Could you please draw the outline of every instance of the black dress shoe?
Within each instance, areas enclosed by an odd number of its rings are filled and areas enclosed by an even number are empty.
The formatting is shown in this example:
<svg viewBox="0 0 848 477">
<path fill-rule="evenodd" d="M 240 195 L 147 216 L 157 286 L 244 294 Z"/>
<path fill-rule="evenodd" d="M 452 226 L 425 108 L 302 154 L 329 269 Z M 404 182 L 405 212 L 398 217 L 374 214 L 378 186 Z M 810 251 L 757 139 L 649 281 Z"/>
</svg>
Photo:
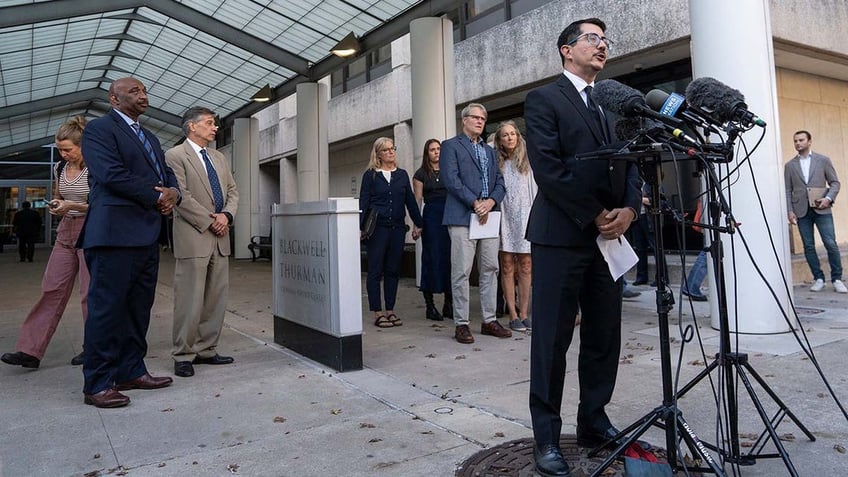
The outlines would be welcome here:
<svg viewBox="0 0 848 477">
<path fill-rule="evenodd" d="M 534 449 L 535 468 L 537 472 L 546 477 L 570 477 L 571 475 L 569 467 L 564 458 L 559 447 L 553 444 L 547 444 L 539 448 L 537 445 Z"/>
<path fill-rule="evenodd" d="M 193 360 L 193 364 L 223 365 L 230 364 L 234 362 L 234 358 L 232 357 L 215 354 L 214 356 L 205 358 L 198 356 Z"/>
<path fill-rule="evenodd" d="M 194 369 L 192 363 L 189 361 L 176 361 L 174 364 L 174 372 L 176 376 L 183 377 L 190 377 L 194 375 Z"/>
<path fill-rule="evenodd" d="M 612 440 L 620 431 L 612 425 L 603 430 L 592 428 L 582 428 L 578 425 L 577 432 L 577 445 L 581 447 L 595 448 L 607 443 L 605 447 L 610 448 L 617 448 L 623 441 L 621 438 Z"/>
<path fill-rule="evenodd" d="M 11 365 L 21 366 L 27 368 L 37 369 L 40 365 L 40 359 L 22 352 L 15 352 L 13 353 L 6 353 L 0 356 L 0 360 Z"/>
<path fill-rule="evenodd" d="M 84 352 L 82 352 L 77 355 L 73 357 L 70 363 L 74 366 L 78 366 L 84 364 Z"/>
<path fill-rule="evenodd" d="M 645 285 L 648 283 L 647 279 L 638 279 L 632 283 L 635 286 Z"/>
</svg>

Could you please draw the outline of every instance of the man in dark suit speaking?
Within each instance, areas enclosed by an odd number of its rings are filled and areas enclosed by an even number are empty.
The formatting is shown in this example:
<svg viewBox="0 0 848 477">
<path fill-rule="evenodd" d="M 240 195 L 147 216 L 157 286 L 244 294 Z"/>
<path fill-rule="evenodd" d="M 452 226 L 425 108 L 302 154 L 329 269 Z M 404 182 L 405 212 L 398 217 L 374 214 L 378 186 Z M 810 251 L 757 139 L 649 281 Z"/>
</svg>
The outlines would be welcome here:
<svg viewBox="0 0 848 477">
<path fill-rule="evenodd" d="M 530 408 L 535 441 L 536 468 L 542 475 L 567 476 L 571 474 L 559 447 L 562 420 L 560 414 L 566 365 L 566 353 L 572 339 L 579 304 L 582 315 L 580 352 L 578 365 L 580 390 L 577 420 L 577 445 L 592 447 L 601 444 L 617 433 L 603 409 L 613 394 L 620 348 L 621 282 L 614 281 L 596 242 L 599 234 L 603 239 L 614 240 L 621 236 L 635 219 L 641 201 L 640 182 L 636 165 L 627 162 L 600 160 L 576 160 L 576 154 L 594 151 L 611 142 L 614 129 L 610 113 L 600 110 L 591 99 L 590 92 L 597 74 L 603 69 L 611 42 L 604 36 L 606 27 L 601 20 L 594 18 L 574 22 L 561 33 L 557 45 L 565 69 L 555 82 L 532 91 L 526 96 L 525 113 L 529 157 L 539 191 L 532 208 L 526 237 L 532 244 L 533 288 L 532 302 L 534 325 L 531 346 Z"/>
<path fill-rule="evenodd" d="M 135 78 L 121 78 L 110 84 L 109 96 L 112 109 L 104 116 L 88 123 L 82 139 L 82 152 L 89 170 L 90 191 L 89 210 L 79 239 L 91 277 L 88 295 L 89 316 L 85 324 L 84 351 L 84 403 L 104 408 L 128 405 L 131 399 L 118 391 L 136 389 L 154 389 L 171 385 L 172 377 L 151 377 L 143 360 L 147 351 L 146 339 L 157 280 L 159 260 L 158 242 L 164 231 L 163 222 L 180 198 L 175 176 L 167 165 L 158 138 L 138 124 L 138 118 L 149 107 L 145 86 Z"/>
</svg>

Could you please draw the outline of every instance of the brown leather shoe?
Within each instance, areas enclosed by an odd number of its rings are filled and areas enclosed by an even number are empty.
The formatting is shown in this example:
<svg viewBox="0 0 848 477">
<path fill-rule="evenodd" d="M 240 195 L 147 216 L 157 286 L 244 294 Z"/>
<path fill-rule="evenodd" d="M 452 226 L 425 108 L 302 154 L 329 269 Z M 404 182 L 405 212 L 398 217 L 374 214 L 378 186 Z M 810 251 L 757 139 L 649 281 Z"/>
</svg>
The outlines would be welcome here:
<svg viewBox="0 0 848 477">
<path fill-rule="evenodd" d="M 154 377 L 147 373 L 133 380 L 126 382 L 117 385 L 117 390 L 122 391 L 134 389 L 157 389 L 169 386 L 173 380 L 171 377 Z"/>
<path fill-rule="evenodd" d="M 455 333 L 455 339 L 460 343 L 465 344 L 469 344 L 474 343 L 474 339 L 471 333 L 468 325 L 460 325 L 456 326 Z"/>
<path fill-rule="evenodd" d="M 481 326 L 481 334 L 486 335 L 494 336 L 500 338 L 508 338 L 512 337 L 512 332 L 501 325 L 496 319 L 492 321 L 487 323 L 483 323 Z"/>
<path fill-rule="evenodd" d="M 114 408 L 126 406 L 130 403 L 130 399 L 128 396 L 121 394 L 116 388 L 109 388 L 95 394 L 84 394 L 84 403 L 88 405 L 92 405 L 99 408 Z"/>
</svg>

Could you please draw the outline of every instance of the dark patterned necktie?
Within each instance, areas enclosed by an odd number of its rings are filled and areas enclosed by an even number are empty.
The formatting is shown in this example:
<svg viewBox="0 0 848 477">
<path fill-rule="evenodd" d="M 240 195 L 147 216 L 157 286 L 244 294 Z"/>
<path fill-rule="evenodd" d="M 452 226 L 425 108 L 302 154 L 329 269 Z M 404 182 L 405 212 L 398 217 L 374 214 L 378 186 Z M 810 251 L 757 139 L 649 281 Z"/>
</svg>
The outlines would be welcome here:
<svg viewBox="0 0 848 477">
<path fill-rule="evenodd" d="M 142 130 L 138 123 L 134 123 L 131 125 L 148 154 L 149 159 L 152 164 L 161 183 L 164 183 L 164 177 L 158 160 L 154 152 L 152 145 Z"/>
<path fill-rule="evenodd" d="M 201 149 L 200 152 L 203 159 L 210 184 L 212 191 L 215 204 L 215 212 L 219 213 L 223 210 L 224 202 L 221 185 L 216 172 L 213 167 L 210 159 L 205 149 Z"/>
<path fill-rule="evenodd" d="M 599 107 L 597 105 L 591 96 L 592 86 L 586 86 L 584 90 L 586 94 L 586 103 L 590 114 L 596 123 L 604 138 L 605 142 L 609 142 L 610 138 L 606 127 L 604 123 L 604 119 Z"/>
</svg>

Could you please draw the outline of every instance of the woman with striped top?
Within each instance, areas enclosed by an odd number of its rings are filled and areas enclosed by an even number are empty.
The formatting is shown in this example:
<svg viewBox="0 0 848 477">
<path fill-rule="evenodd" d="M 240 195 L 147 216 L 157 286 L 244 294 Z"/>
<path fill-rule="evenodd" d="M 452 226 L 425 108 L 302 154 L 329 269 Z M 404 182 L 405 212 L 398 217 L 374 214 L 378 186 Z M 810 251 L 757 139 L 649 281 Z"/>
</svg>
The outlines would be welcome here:
<svg viewBox="0 0 848 477">
<path fill-rule="evenodd" d="M 0 358 L 3 362 L 28 368 L 37 368 L 56 329 L 71 296 L 77 275 L 80 279 L 79 288 L 83 318 L 87 318 L 87 296 L 89 284 L 89 276 L 82 250 L 75 247 L 88 207 L 88 170 L 84 163 L 80 148 L 81 140 L 86 121 L 84 117 L 78 116 L 61 125 L 55 137 L 56 147 L 63 160 L 56 168 L 57 176 L 54 185 L 54 198 L 48 205 L 49 213 L 61 217 L 57 230 L 57 238 L 46 267 L 42 281 L 42 295 L 32 309 L 24 322 L 16 344 L 16 352 L 3 354 Z M 82 365 L 83 353 L 72 358 L 71 365 Z"/>
</svg>

